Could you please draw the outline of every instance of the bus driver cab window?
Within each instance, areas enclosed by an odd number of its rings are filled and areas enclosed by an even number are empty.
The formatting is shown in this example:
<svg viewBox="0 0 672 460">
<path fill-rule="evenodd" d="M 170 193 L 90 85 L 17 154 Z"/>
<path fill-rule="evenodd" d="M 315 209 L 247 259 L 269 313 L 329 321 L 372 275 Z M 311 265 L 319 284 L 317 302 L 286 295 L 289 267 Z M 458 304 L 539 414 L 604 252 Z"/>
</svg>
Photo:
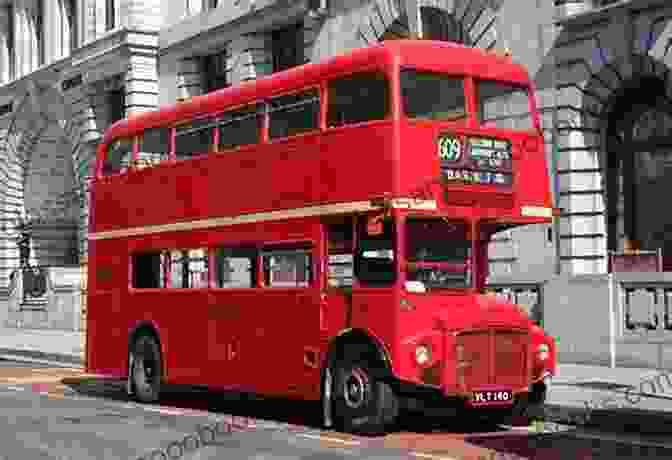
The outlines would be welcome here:
<svg viewBox="0 0 672 460">
<path fill-rule="evenodd" d="M 396 282 L 395 222 L 393 218 L 380 215 L 359 218 L 357 233 L 359 238 L 355 260 L 356 277 L 361 284 L 369 286 L 388 286 Z"/>
</svg>

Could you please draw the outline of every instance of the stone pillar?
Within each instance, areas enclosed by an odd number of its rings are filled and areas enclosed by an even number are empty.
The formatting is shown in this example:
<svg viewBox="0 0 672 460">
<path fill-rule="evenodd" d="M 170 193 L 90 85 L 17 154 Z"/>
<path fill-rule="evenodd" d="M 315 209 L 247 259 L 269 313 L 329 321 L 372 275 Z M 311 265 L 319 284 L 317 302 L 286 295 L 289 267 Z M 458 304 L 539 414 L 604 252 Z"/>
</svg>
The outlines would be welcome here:
<svg viewBox="0 0 672 460">
<path fill-rule="evenodd" d="M 203 92 L 203 78 L 200 58 L 196 56 L 179 59 L 178 68 L 177 82 L 178 90 L 178 100 L 187 100 L 195 96 L 201 95 Z"/>
<path fill-rule="evenodd" d="M 228 66 L 231 70 L 231 85 L 237 85 L 243 82 L 267 75 L 272 74 L 272 58 L 270 48 L 267 44 L 268 36 L 263 33 L 258 33 L 254 34 L 247 34 L 236 37 L 230 44 L 231 50 L 231 55 Z"/>
<path fill-rule="evenodd" d="M 203 3 L 198 1 L 188 0 L 188 5 L 183 5 L 185 6 L 185 10 L 186 16 L 192 16 L 198 14 L 202 11 L 203 5 Z"/>
<path fill-rule="evenodd" d="M 126 116 L 136 113 L 152 110 L 155 110 L 158 106 L 158 97 L 159 89 L 158 87 L 157 58 L 145 55 L 136 55 L 130 57 L 128 70 L 125 76 L 125 91 L 126 97 L 125 104 Z"/>
<path fill-rule="evenodd" d="M 83 204 L 79 219 L 78 232 L 79 256 L 85 256 L 88 252 L 87 243 L 89 207 L 90 203 L 89 197 L 90 181 L 94 173 L 96 149 L 102 134 L 96 119 L 96 115 L 91 103 L 93 88 L 86 84 L 82 84 L 64 93 L 64 97 L 71 110 L 73 118 L 72 122 L 73 128 L 71 139 L 74 147 L 73 152 L 73 164 L 75 176 L 75 183 L 80 195 L 80 199 Z"/>
<path fill-rule="evenodd" d="M 5 8 L 0 8 L 0 83 L 6 83 L 10 81 L 10 60 L 11 58 L 9 54 L 8 43 L 8 38 L 10 33 L 9 28 L 10 23 L 8 13 L 9 11 Z"/>
<path fill-rule="evenodd" d="M 13 221 L 19 213 L 23 205 L 22 182 L 22 170 L 14 151 L 9 145 L 10 142 L 8 128 L 4 127 L 0 129 L 0 136 L 5 142 L 0 143 L 0 187 L 3 192 L 4 202 L 2 208 L 2 220 L 5 227 L 0 237 L 2 254 L 0 269 L 0 285 L 6 287 L 9 283 L 9 275 L 18 265 L 19 255 L 15 240 L 8 232 L 13 232 Z"/>
<path fill-rule="evenodd" d="M 60 0 L 43 2 L 43 20 L 44 33 L 43 31 L 44 45 L 45 63 L 49 63 L 59 59 L 62 55 L 61 26 L 61 9 Z"/>
<path fill-rule="evenodd" d="M 16 22 L 17 34 L 15 38 L 15 44 L 17 52 L 17 79 L 25 75 L 28 71 L 29 50 L 30 34 L 27 26 L 25 9 L 20 7 L 16 6 L 16 13 L 15 18 Z"/>
<path fill-rule="evenodd" d="M 162 25 L 161 0 L 119 0 L 118 3 L 121 16 L 124 25 L 132 29 L 147 31 L 158 31 Z M 176 11 L 173 13 L 171 14 L 181 14 L 181 12 Z M 179 3 L 177 0 L 173 3 Z"/>
<path fill-rule="evenodd" d="M 94 33 L 93 40 L 95 40 L 106 32 L 106 20 L 107 22 L 106 13 L 106 0 L 95 0 L 94 21 Z"/>
<path fill-rule="evenodd" d="M 303 36 L 304 50 L 303 48 L 304 63 L 315 62 L 321 61 L 316 48 L 316 43 L 318 39 L 319 33 L 323 23 L 322 19 L 313 15 L 306 15 L 306 16 L 303 22 Z"/>
</svg>

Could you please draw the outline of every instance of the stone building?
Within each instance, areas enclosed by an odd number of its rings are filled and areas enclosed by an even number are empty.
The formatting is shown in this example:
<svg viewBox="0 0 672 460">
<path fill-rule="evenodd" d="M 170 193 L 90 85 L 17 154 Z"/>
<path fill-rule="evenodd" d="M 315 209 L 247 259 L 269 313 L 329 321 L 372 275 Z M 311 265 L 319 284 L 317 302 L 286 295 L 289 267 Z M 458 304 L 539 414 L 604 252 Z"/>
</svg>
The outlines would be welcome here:
<svg viewBox="0 0 672 460">
<path fill-rule="evenodd" d="M 159 0 L 1 0 L 0 5 L 0 158 L 0 192 L 2 212 L 0 234 L 0 286 L 10 289 L 9 312 L 0 310 L 0 319 L 7 319 L 13 325 L 27 324 L 36 327 L 76 327 L 73 310 L 80 310 L 79 296 L 72 297 L 80 277 L 78 265 L 86 262 L 86 239 L 88 212 L 87 190 L 97 144 L 105 129 L 113 122 L 133 112 L 156 109 L 158 100 L 157 59 L 159 30 L 162 20 Z M 50 267 L 48 272 L 51 288 L 74 287 L 68 291 L 52 289 L 42 303 L 29 309 L 17 307 L 16 281 L 23 277 L 10 276 L 19 266 L 19 253 L 16 245 L 17 221 L 21 217 L 31 223 L 31 264 Z M 64 314 L 73 320 L 58 323 Z"/>
<path fill-rule="evenodd" d="M 608 299 L 576 301 L 574 282 L 588 280 L 604 293 L 609 251 L 662 249 L 666 268 L 672 268 L 672 218 L 664 210 L 672 133 L 671 77 L 672 7 L 666 0 L 207 0 L 0 0 L 0 115 L 1 194 L 5 221 L 23 212 L 40 215 L 34 253 L 37 264 L 84 263 L 87 207 L 86 188 L 96 143 L 110 122 L 139 110 L 147 110 L 292 67 L 385 40 L 410 36 L 455 41 L 492 51 L 510 51 L 513 60 L 525 65 L 536 85 L 556 206 L 564 210 L 555 223 L 503 232 L 492 246 L 491 280 L 497 283 L 546 282 L 550 287 L 544 298 L 548 318 L 586 313 L 569 305 L 599 313 L 583 315 L 587 325 L 606 324 Z M 9 236 L 2 235 L 5 255 L 0 257 L 0 286 L 19 260 Z M 556 317 L 556 334 L 563 335 L 562 318 Z M 79 258 L 72 257 L 72 240 L 79 244 Z"/>
</svg>

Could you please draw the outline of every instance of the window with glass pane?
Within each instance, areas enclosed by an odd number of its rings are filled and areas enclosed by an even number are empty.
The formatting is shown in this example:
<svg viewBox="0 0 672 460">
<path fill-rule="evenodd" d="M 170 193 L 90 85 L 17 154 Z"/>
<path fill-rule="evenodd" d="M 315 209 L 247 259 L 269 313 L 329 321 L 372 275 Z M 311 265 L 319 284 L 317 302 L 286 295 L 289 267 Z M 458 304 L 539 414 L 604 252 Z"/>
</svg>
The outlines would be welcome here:
<svg viewBox="0 0 672 460">
<path fill-rule="evenodd" d="M 132 288 L 157 288 L 162 287 L 161 264 L 161 252 L 152 252 L 154 253 L 136 254 L 132 256 Z"/>
<path fill-rule="evenodd" d="M 201 120 L 196 120 L 190 123 L 181 125 L 176 127 L 175 136 L 175 153 L 176 159 L 184 159 L 207 154 L 210 150 L 213 143 L 213 132 L 214 124 L 212 120 L 206 119 Z"/>
<path fill-rule="evenodd" d="M 161 281 L 161 285 L 170 288 L 206 288 L 208 285 L 208 258 L 206 249 L 191 249 L 189 250 L 177 250 L 167 251 L 162 254 Z"/>
<path fill-rule="evenodd" d="M 219 288 L 251 288 L 256 286 L 256 250 L 244 248 L 218 248 L 215 252 L 215 276 L 216 282 L 215 286 Z"/>
<path fill-rule="evenodd" d="M 400 74 L 400 86 L 403 110 L 407 117 L 434 120 L 458 120 L 466 117 L 466 103 L 463 78 L 432 72 L 428 72 L 411 69 L 403 69 Z"/>
<path fill-rule="evenodd" d="M 225 113 L 220 117 L 218 122 L 219 130 L 219 150 L 223 150 L 235 148 L 239 146 L 254 144 L 258 143 L 260 138 L 261 123 L 262 119 L 260 115 L 261 106 L 256 105 Z"/>
<path fill-rule="evenodd" d="M 394 220 L 387 218 L 382 221 L 382 228 L 380 232 L 372 233 L 368 227 L 367 219 L 362 219 L 358 225 L 359 242 L 357 248 L 355 263 L 356 277 L 361 283 L 373 285 L 387 285 L 393 283 L 396 279 L 396 268 L 395 261 L 396 257 L 395 244 L 395 233 Z"/>
<path fill-rule="evenodd" d="M 131 160 L 132 156 L 133 143 L 131 139 L 119 139 L 109 144 L 107 148 L 107 152 L 105 160 L 103 164 L 103 174 L 108 175 L 117 174 L 125 172 Z"/>
<path fill-rule="evenodd" d="M 390 99 L 389 82 L 383 73 L 367 72 L 332 81 L 329 82 L 328 113 L 328 126 L 340 126 L 374 120 L 380 120 L 386 118 L 389 113 L 390 105 Z"/>
<path fill-rule="evenodd" d="M 264 278 L 264 285 L 267 287 L 308 287 L 312 280 L 312 272 L 311 255 L 308 249 L 291 249 L 287 250 L 271 250 L 265 251 L 262 255 Z"/>
<path fill-rule="evenodd" d="M 506 129 L 525 130 L 534 129 L 533 117 L 530 112 L 529 95 L 527 88 L 504 82 L 482 80 L 476 82 L 477 102 L 479 120 L 483 126 Z"/>
<path fill-rule="evenodd" d="M 170 146 L 170 129 L 166 128 L 153 128 L 144 130 L 143 136 L 139 138 L 139 149 L 137 163 L 140 167 L 152 165 L 169 158 Z"/>
<path fill-rule="evenodd" d="M 468 228 L 466 224 L 458 221 L 450 222 L 440 219 L 408 219 L 406 229 L 406 238 L 407 280 L 421 282 L 428 288 L 465 288 L 471 286 L 471 252 L 472 244 L 468 237 Z"/>
<path fill-rule="evenodd" d="M 269 129 L 269 135 L 271 139 L 286 137 L 317 129 L 319 128 L 319 111 L 320 113 L 319 93 L 317 89 L 301 93 L 277 97 L 271 100 L 269 119 L 270 124 Z"/>
</svg>

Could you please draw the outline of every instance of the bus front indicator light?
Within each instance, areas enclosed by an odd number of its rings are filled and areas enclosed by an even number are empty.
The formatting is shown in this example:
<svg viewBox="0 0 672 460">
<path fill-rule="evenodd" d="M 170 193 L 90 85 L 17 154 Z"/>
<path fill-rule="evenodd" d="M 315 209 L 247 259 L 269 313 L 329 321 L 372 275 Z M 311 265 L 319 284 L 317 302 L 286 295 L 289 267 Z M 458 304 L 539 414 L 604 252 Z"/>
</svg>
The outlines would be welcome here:
<svg viewBox="0 0 672 460">
<path fill-rule="evenodd" d="M 431 362 L 431 348 L 427 345 L 418 345 L 415 350 L 415 355 L 416 363 L 421 366 L 424 366 Z"/>
<path fill-rule="evenodd" d="M 540 344 L 537 350 L 539 359 L 544 362 L 549 356 L 549 352 L 550 350 L 548 345 L 546 344 Z"/>
</svg>

